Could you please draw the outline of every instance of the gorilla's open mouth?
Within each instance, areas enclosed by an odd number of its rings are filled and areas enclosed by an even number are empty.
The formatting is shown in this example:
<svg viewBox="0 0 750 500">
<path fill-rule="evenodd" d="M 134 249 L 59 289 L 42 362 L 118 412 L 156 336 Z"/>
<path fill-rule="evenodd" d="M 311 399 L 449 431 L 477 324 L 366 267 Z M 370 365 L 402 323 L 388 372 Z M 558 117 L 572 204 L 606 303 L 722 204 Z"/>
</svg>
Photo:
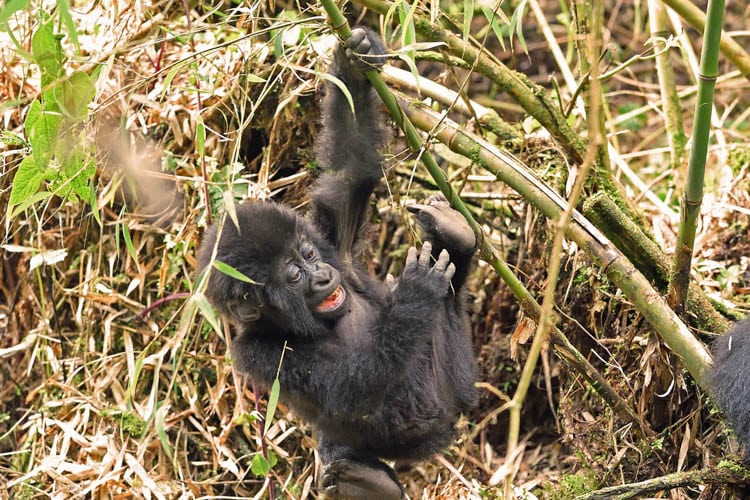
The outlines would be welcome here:
<svg viewBox="0 0 750 500">
<path fill-rule="evenodd" d="M 338 286 L 333 293 L 314 308 L 319 312 L 325 313 L 334 311 L 344 303 L 346 297 L 346 293 L 342 286 Z"/>
</svg>

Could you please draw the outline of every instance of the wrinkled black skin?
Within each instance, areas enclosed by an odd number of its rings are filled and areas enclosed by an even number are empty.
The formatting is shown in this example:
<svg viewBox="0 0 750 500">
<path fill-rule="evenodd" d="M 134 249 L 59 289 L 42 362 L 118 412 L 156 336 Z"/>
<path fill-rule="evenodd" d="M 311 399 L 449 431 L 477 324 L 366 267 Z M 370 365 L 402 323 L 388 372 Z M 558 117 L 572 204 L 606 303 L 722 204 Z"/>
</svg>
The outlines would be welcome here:
<svg viewBox="0 0 750 500">
<path fill-rule="evenodd" d="M 251 285 L 213 270 L 205 293 L 218 310 L 236 324 L 239 334 L 231 347 L 236 366 L 260 384 L 270 387 L 280 367 L 281 398 L 315 427 L 321 457 L 326 466 L 322 485 L 329 496 L 351 498 L 400 498 L 404 492 L 392 469 L 379 459 L 423 460 L 452 443 L 457 416 L 475 403 L 475 363 L 467 330 L 466 300 L 462 291 L 474 249 L 474 239 L 468 227 L 456 223 L 449 209 L 415 211 L 432 245 L 433 263 L 443 249 L 449 250 L 452 265 L 420 265 L 413 251 L 393 290 L 369 275 L 353 257 L 367 214 L 370 195 L 382 175 L 377 149 L 384 137 L 374 89 L 360 71 L 366 65 L 350 62 L 351 52 L 385 54 L 383 44 L 374 33 L 355 29 L 350 50 L 338 49 L 330 73 L 346 83 L 354 102 L 356 118 L 342 92 L 329 82 L 322 108 L 322 127 L 316 146 L 319 163 L 329 171 L 315 181 L 309 218 L 303 218 L 287 207 L 268 202 L 251 202 L 238 207 L 239 231 L 227 217 L 218 245 L 216 259 L 232 266 L 262 285 Z M 344 305 L 332 313 L 320 314 L 313 308 L 341 283 L 347 295 Z M 200 269 L 210 264 L 219 228 L 213 227 L 207 233 L 198 256 Z M 290 261 L 302 267 L 300 283 L 290 284 L 284 275 Z M 308 261 L 309 247 L 314 247 L 314 257 Z"/>
<path fill-rule="evenodd" d="M 709 375 L 709 381 L 713 397 L 724 411 L 736 434 L 745 449 L 745 461 L 750 463 L 750 395 L 750 319 L 736 324 L 731 331 L 715 340 L 712 347 L 714 362 L 714 366 Z"/>
</svg>

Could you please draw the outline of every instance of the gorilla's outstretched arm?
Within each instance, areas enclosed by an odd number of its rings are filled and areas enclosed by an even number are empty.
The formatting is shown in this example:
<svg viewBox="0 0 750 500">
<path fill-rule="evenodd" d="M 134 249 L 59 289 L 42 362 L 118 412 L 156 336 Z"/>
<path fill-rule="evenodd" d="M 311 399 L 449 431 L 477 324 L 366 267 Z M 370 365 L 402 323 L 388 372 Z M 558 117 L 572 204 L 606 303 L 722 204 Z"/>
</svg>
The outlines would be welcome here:
<svg viewBox="0 0 750 500">
<path fill-rule="evenodd" d="M 383 140 L 384 134 L 377 107 L 377 96 L 362 70 L 381 68 L 384 61 L 385 48 L 377 35 L 363 28 L 356 28 L 343 47 L 337 48 L 329 73 L 345 85 L 350 93 L 356 114 L 352 113 L 352 107 L 342 90 L 332 82 L 326 82 L 326 93 L 322 108 L 322 129 L 316 143 L 317 159 L 326 172 L 317 180 L 312 196 L 313 204 L 312 219 L 338 249 L 346 262 L 351 261 L 351 253 L 366 214 L 370 195 L 381 175 L 381 158 L 378 149 Z"/>
</svg>

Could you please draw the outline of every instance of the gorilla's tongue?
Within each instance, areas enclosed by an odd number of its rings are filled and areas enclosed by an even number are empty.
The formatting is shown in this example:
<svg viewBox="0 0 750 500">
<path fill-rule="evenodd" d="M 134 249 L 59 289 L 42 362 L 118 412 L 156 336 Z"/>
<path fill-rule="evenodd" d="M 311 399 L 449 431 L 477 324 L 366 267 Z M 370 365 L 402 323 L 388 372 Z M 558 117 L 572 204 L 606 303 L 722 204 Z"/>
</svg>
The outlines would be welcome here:
<svg viewBox="0 0 750 500">
<path fill-rule="evenodd" d="M 316 306 L 316 310 L 320 312 L 330 312 L 336 309 L 343 304 L 346 294 L 344 290 L 341 286 L 338 286 L 334 292 L 320 303 Z"/>
</svg>

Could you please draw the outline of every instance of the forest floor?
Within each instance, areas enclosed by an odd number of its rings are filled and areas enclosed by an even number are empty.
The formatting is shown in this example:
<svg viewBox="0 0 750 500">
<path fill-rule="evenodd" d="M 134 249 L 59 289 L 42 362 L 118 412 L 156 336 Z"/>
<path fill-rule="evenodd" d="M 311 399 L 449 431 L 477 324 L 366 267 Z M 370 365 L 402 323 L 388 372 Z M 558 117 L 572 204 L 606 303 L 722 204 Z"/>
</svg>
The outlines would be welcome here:
<svg viewBox="0 0 750 500">
<path fill-rule="evenodd" d="M 324 71 L 334 40 L 316 3 L 290 1 L 200 4 L 183 2 L 125 3 L 104 0 L 83 5 L 52 2 L 7 3 L 0 8 L 1 223 L 0 264 L 0 498 L 311 498 L 321 469 L 310 428 L 281 405 L 266 426 L 267 396 L 235 374 L 227 349 L 233 331 L 213 318 L 196 293 L 196 249 L 209 222 L 229 199 L 272 198 L 303 210 L 317 167 L 312 154 Z M 565 242 L 555 305 L 559 327 L 655 434 L 647 437 L 617 414 L 554 350 L 545 347 L 523 407 L 519 449 L 511 462 L 505 459 L 509 418 L 504 406 L 516 388 L 535 328 L 509 289 L 486 263 L 478 260 L 469 282 L 472 336 L 480 365 L 481 402 L 460 421 L 457 443 L 436 458 L 398 472 L 412 498 L 501 498 L 506 476 L 519 496 L 566 499 L 599 489 L 690 471 L 710 471 L 739 452 L 718 411 L 638 311 L 575 243 Z M 604 13 L 602 71 L 618 69 L 603 82 L 608 138 L 622 161 L 612 172 L 646 222 L 644 230 L 669 255 L 675 246 L 687 161 L 671 166 L 645 3 L 624 1 Z M 726 316 L 734 320 L 750 309 L 750 83 L 722 56 L 692 278 Z M 508 264 L 541 304 L 555 227 L 522 197 L 471 161 L 436 143 L 431 149 Z M 435 184 L 407 151 L 395 128 L 386 152 L 386 182 L 379 187 L 363 262 L 379 277 L 398 270 L 415 233 L 404 203 L 429 197 Z M 421 60 L 416 72 L 497 112 L 524 140 L 505 144 L 552 187 L 567 195 L 570 162 L 559 145 L 514 101 L 478 72 Z M 499 61 L 526 76 L 568 107 L 572 96 L 541 28 L 549 28 L 577 76 L 575 35 L 569 13 L 557 2 L 541 0 L 544 23 L 527 11 L 521 22 L 527 53 L 518 39 L 499 42 L 478 5 L 469 30 Z M 92 89 L 79 116 L 71 129 L 34 138 L 34 103 L 54 102 L 65 110 L 76 107 L 42 84 L 53 59 L 70 75 L 75 70 L 90 75 Z M 701 36 L 675 15 L 669 62 L 675 74 L 686 134 L 692 130 Z M 25 158 L 51 143 L 50 164 L 37 188 L 17 203 L 11 197 Z M 750 46 L 750 8 L 746 2 L 727 0 L 723 28 L 745 47 Z M 660 498 L 720 498 L 734 489 L 693 479 Z M 471 117 L 454 110 L 447 114 L 469 130 L 497 141 Z M 51 15 L 50 33 L 62 33 L 62 43 L 40 37 L 41 9 Z M 66 172 L 67 150 L 90 160 L 72 174 Z M 460 20 L 465 2 L 441 2 L 441 7 Z M 585 120 L 573 112 L 569 122 L 585 135 Z M 360 20 L 377 28 L 380 19 L 369 11 Z M 692 330 L 707 345 L 715 332 Z M 411 97 L 418 95 L 406 80 L 397 85 Z M 398 36 L 388 46 L 399 50 Z"/>
</svg>

